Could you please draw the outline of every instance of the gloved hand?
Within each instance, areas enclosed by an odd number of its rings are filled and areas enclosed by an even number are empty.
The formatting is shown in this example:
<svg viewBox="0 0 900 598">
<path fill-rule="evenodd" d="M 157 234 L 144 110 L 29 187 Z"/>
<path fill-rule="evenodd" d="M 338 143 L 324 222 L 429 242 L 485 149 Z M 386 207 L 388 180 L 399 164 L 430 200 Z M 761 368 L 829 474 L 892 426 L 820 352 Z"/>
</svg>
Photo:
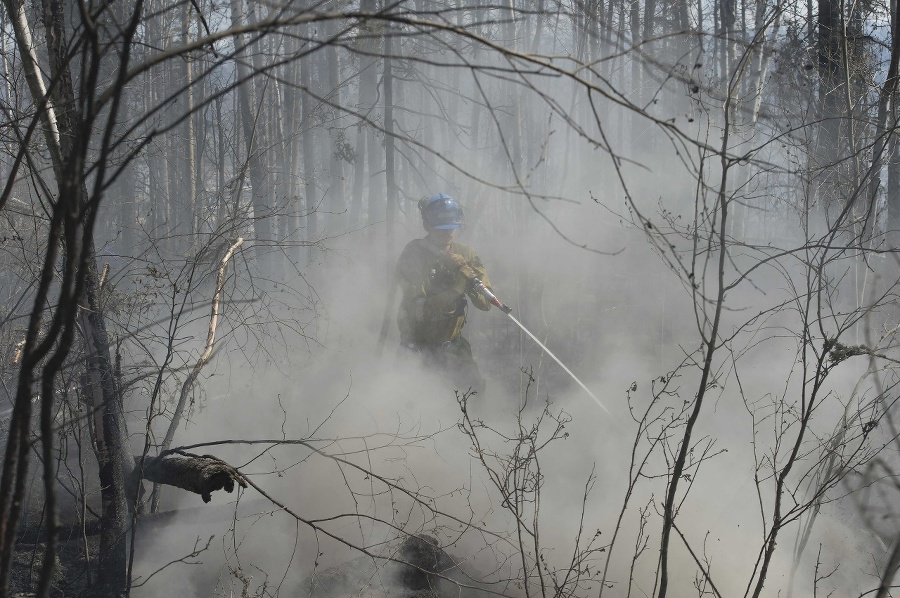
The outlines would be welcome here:
<svg viewBox="0 0 900 598">
<path fill-rule="evenodd" d="M 467 290 L 469 286 L 469 278 L 464 274 L 463 269 L 468 268 L 465 266 L 456 274 L 453 285 L 449 288 L 452 292 L 458 295 L 464 294 Z"/>
<path fill-rule="evenodd" d="M 467 290 L 474 288 L 474 280 L 478 278 L 478 273 L 470 266 L 467 264 L 460 267 L 460 272 L 467 282 Z"/>
<path fill-rule="evenodd" d="M 457 294 L 461 294 L 465 293 L 469 285 L 469 279 L 474 275 L 474 271 L 469 267 L 466 258 L 460 254 L 454 253 L 446 253 L 444 256 L 444 266 L 454 273 L 453 285 L 448 289 Z"/>
<path fill-rule="evenodd" d="M 457 269 L 462 276 L 462 280 L 458 277 L 452 288 L 461 293 L 466 292 L 471 286 L 471 280 L 477 277 L 477 273 L 469 264 L 465 257 L 460 254 L 454 253 L 447 253 L 445 256 L 445 266 L 452 269 Z"/>
</svg>

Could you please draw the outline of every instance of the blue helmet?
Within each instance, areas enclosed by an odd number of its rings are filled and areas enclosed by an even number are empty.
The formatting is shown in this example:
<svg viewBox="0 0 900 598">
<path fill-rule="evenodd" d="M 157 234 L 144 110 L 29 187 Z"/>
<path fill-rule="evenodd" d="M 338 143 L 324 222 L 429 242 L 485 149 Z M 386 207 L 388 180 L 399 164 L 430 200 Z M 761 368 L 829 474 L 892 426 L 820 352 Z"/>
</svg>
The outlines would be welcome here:
<svg viewBox="0 0 900 598">
<path fill-rule="evenodd" d="M 423 219 L 423 222 L 427 227 L 437 229 L 452 229 L 461 228 L 463 221 L 463 210 L 459 203 L 449 195 L 442 193 L 437 193 L 419 201 L 418 207 Z"/>
</svg>

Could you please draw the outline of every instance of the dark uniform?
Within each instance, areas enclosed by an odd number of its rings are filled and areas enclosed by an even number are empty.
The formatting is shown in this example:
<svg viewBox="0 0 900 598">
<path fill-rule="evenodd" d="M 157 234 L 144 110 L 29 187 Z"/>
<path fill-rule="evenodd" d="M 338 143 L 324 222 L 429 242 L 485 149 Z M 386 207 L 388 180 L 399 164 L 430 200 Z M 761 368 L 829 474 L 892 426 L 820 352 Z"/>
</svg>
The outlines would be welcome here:
<svg viewBox="0 0 900 598">
<path fill-rule="evenodd" d="M 483 391 L 484 383 L 473 358 L 470 343 L 460 334 L 466 320 L 467 298 L 479 309 L 485 311 L 490 310 L 490 302 L 474 288 L 469 278 L 461 272 L 465 269 L 470 276 L 474 273 L 486 286 L 490 285 L 484 267 L 473 249 L 460 243 L 452 242 L 449 249 L 451 253 L 462 255 L 466 263 L 462 268 L 447 257 L 425 239 L 415 239 L 405 247 L 397 263 L 397 274 L 403 294 L 399 310 L 398 321 L 402 346 L 421 352 L 425 363 L 442 371 L 457 390 L 464 392 L 468 390 Z"/>
</svg>

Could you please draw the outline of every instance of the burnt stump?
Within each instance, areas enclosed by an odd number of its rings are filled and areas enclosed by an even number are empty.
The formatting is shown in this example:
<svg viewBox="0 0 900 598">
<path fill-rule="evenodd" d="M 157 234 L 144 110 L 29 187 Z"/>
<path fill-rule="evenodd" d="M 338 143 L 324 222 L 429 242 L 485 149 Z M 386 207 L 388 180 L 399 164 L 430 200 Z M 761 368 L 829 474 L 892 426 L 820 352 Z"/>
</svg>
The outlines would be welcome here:
<svg viewBox="0 0 900 598">
<path fill-rule="evenodd" d="M 423 591 L 436 591 L 440 578 L 455 567 L 455 563 L 445 551 L 440 548 L 438 540 L 433 536 L 426 534 L 418 534 L 407 538 L 400 547 L 397 554 L 397 560 L 404 561 L 398 564 L 397 580 L 399 585 L 410 594 Z"/>
</svg>

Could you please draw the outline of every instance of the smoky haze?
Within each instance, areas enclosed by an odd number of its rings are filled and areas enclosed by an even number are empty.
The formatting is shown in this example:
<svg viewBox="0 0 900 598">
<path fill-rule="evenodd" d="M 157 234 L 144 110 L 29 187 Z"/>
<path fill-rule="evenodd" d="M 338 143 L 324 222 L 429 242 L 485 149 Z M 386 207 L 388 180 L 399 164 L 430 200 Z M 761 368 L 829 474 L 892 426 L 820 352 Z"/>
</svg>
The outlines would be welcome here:
<svg viewBox="0 0 900 598">
<path fill-rule="evenodd" d="M 564 567 L 580 531 L 582 545 L 599 530 L 596 546 L 604 546 L 614 533 L 629 481 L 629 458 L 637 428 L 627 409 L 628 387 L 636 413 L 646 408 L 658 377 L 678 376 L 658 409 L 666 419 L 696 394 L 699 339 L 689 288 L 610 207 L 593 202 L 590 189 L 574 189 L 563 196 L 583 201 L 552 204 L 546 210 L 575 242 L 569 242 L 530 209 L 523 216 L 527 234 L 503 234 L 503 221 L 493 228 L 487 216 L 468 222 L 459 240 L 477 248 L 499 297 L 514 308 L 514 314 L 579 376 L 611 412 L 605 413 L 500 312 L 470 310 L 465 332 L 489 381 L 484 396 L 473 398 L 472 412 L 486 424 L 514 437 L 529 372 L 534 378 L 522 416 L 528 427 L 546 401 L 571 417 L 562 438 L 542 453 L 541 540 L 551 566 Z M 387 309 L 392 261 L 377 257 L 378 249 L 350 235 L 329 242 L 331 252 L 321 256 L 320 277 L 310 281 L 318 302 L 309 340 L 279 328 L 263 363 L 254 346 L 222 349 L 203 388 L 209 398 L 182 433 L 192 443 L 231 438 L 328 438 L 327 452 L 350 453 L 354 462 L 437 500 L 448 515 L 509 535 L 515 525 L 456 425 L 461 416 L 453 390 L 397 349 L 396 303 Z M 787 310 L 770 315 L 739 344 L 740 366 L 722 357 L 709 398 L 711 405 L 698 421 L 698 454 L 707 449 L 711 460 L 689 476 L 691 491 L 678 513 L 679 530 L 704 550 L 718 589 L 725 596 L 743 591 L 764 535 L 756 492 L 754 446 L 763 462 L 786 422 L 772 422 L 773 405 L 801 394 L 795 368 L 796 340 L 783 332 L 797 326 L 797 315 Z M 241 469 L 249 475 L 267 473 L 258 482 L 294 512 L 312 520 L 356 513 L 385 519 L 397 528 L 349 519 L 333 530 L 346 540 L 390 555 L 402 533 L 433 532 L 459 558 L 469 559 L 495 589 L 515 594 L 521 590 L 504 580 L 520 575 L 519 564 L 510 564 L 510 546 L 496 546 L 474 531 L 463 533 L 445 517 L 411 508 L 409 499 L 373 497 L 366 481 L 304 452 L 280 448 Z M 312 533 L 276 509 L 272 516 L 243 516 L 234 533 L 228 519 L 218 524 L 219 534 L 244 533 L 240 559 L 266 571 L 270 580 L 286 574 L 285 587 L 305 592 L 307 580 L 356 557 L 355 551 Z M 863 526 L 855 507 L 824 505 L 800 567 L 837 570 L 826 583 L 846 593 L 858 587 L 879 547 L 877 538 Z M 646 547 L 634 562 L 634 540 L 653 546 L 660 532 L 656 514 L 672 447 L 651 456 L 620 525 L 627 546 L 611 562 L 607 582 L 616 595 L 632 578 L 635 588 L 652 589 L 657 553 Z M 776 272 L 764 271 L 728 297 L 727 326 L 735 327 L 790 298 L 789 282 Z M 216 524 L 184 522 L 174 535 L 149 544 L 139 553 L 148 571 L 160 565 L 160 557 L 216 531 Z M 204 595 L 213 579 L 240 588 L 219 556 L 202 557 L 210 577 L 171 572 L 178 593 Z M 852 368 L 828 387 L 836 399 L 817 413 L 826 427 L 842 420 L 843 408 L 863 370 Z M 682 544 L 673 551 L 675 587 L 691 587 L 698 568 Z M 793 531 L 772 567 L 772 596 L 789 585 Z M 424 234 L 418 214 L 409 208 L 395 247 Z M 216 451 L 230 463 L 244 464 L 263 452 L 259 448 Z M 464 206 L 480 201 L 505 202 L 489 189 L 479 196 L 458 195 Z M 376 344 L 386 309 L 391 322 L 382 356 Z M 585 561 L 595 577 L 606 561 L 602 552 Z M 810 579 L 801 576 L 793 583 L 798 596 L 812 591 Z M 382 591 L 393 582 L 388 574 L 367 582 Z M 619 254 L 600 256 L 580 248 L 583 243 Z M 189 496 L 166 506 L 176 508 L 199 503 Z M 375 449 L 396 433 L 398 448 Z M 498 451 L 505 446 L 485 432 Z M 661 185 L 655 195 L 664 199 L 668 190 Z M 583 502 L 585 484 L 593 489 Z"/>
<path fill-rule="evenodd" d="M 98 33 L 70 6 L 42 19 L 8 1 L 2 32 L 6 99 L 20 121 L 40 123 L 41 149 L 11 134 L 0 164 L 10 183 L 2 198 L 3 402 L 4 474 L 0 529 L 0 595 L 6 591 L 139 596 L 409 595 L 401 580 L 404 540 L 427 533 L 459 563 L 441 593 L 491 592 L 507 596 L 854 596 L 887 590 L 899 565 L 894 507 L 897 286 L 894 190 L 899 172 L 890 114 L 896 96 L 884 50 L 852 46 L 890 38 L 886 7 L 847 8 L 853 36 L 792 5 L 716 3 L 475 4 L 399 3 L 246 6 L 235 0 L 226 5 L 149 3 L 144 12 L 100 8 Z M 467 308 L 464 331 L 487 385 L 478 395 L 456 388 L 399 343 L 395 264 L 406 242 L 425 236 L 417 201 L 439 191 L 457 198 L 466 215 L 457 240 L 476 249 L 499 299 L 601 401 L 603 408 L 504 313 Z M 230 466 L 237 493 L 214 491 L 207 506 L 190 484 L 168 481 L 136 498 L 126 492 L 130 469 L 178 455 L 195 463 L 209 456 Z M 23 27 L 34 32 L 38 56 L 23 53 Z M 57 84 L 46 103 L 36 80 Z M 65 47 L 85 48 L 62 64 Z"/>
</svg>

